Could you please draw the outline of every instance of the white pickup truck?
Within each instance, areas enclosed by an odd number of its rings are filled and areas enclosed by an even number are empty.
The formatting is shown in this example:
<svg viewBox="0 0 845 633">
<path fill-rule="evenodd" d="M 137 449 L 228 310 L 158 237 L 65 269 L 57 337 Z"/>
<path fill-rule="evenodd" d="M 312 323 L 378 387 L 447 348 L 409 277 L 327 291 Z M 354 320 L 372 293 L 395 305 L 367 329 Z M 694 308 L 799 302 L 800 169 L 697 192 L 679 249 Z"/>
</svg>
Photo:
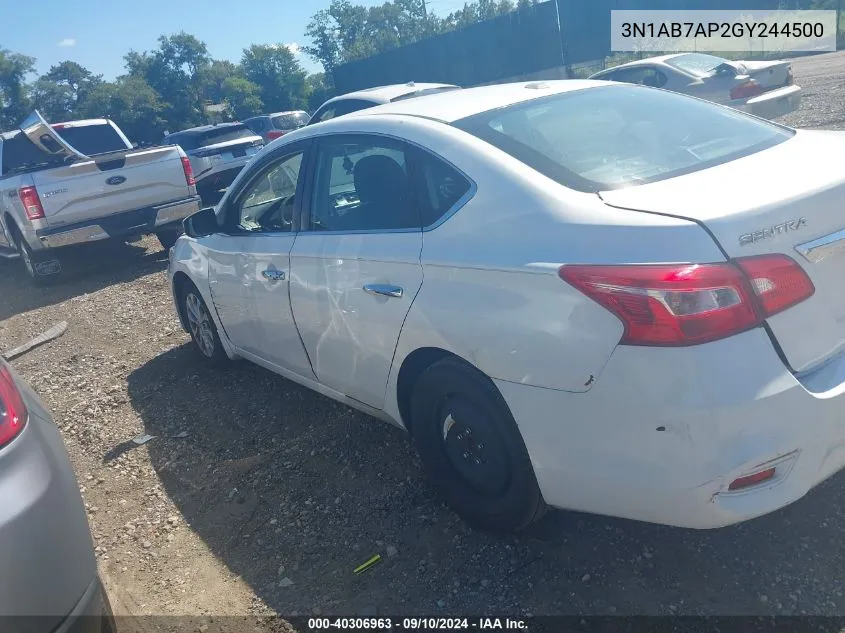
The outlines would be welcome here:
<svg viewBox="0 0 845 633">
<path fill-rule="evenodd" d="M 82 120 L 49 125 L 36 110 L 14 132 L 0 133 L 0 255 L 20 256 L 31 279 L 36 283 L 55 278 L 61 271 L 60 253 L 63 247 L 111 238 L 125 238 L 154 232 L 164 248 L 170 248 L 180 234 L 182 220 L 197 211 L 200 206 L 190 162 L 182 149 L 174 145 L 136 149 L 112 121 L 105 119 Z"/>
</svg>

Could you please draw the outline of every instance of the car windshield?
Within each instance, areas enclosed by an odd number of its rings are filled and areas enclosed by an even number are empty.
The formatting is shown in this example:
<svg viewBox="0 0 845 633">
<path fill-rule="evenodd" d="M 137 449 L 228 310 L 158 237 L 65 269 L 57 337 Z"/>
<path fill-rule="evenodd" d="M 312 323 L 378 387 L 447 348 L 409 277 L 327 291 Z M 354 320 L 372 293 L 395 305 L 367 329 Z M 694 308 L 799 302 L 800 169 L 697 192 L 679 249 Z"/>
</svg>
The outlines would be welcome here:
<svg viewBox="0 0 845 633">
<path fill-rule="evenodd" d="M 208 146 L 248 137 L 256 135 L 247 125 L 230 125 L 206 130 L 176 133 L 168 136 L 164 139 L 164 143 L 169 144 L 173 144 L 181 146 L 183 150 L 188 151 Z"/>
<path fill-rule="evenodd" d="M 790 138 L 795 132 L 735 111 L 674 93 L 633 86 L 618 85 L 597 87 L 563 93 L 476 115 L 456 122 L 456 126 L 477 136 L 564 185 L 582 191 L 597 191 L 620 188 L 665 179 L 711 167 L 766 149 Z"/>
<path fill-rule="evenodd" d="M 712 75 L 714 70 L 719 66 L 727 61 L 723 58 L 711 55 L 699 53 L 689 53 L 680 55 L 667 59 L 665 63 L 687 73 L 697 77 L 704 77 Z"/>
<path fill-rule="evenodd" d="M 290 130 L 299 128 L 307 124 L 310 117 L 306 112 L 296 112 L 277 115 L 271 118 L 271 120 L 275 129 L 284 130 Z"/>
</svg>

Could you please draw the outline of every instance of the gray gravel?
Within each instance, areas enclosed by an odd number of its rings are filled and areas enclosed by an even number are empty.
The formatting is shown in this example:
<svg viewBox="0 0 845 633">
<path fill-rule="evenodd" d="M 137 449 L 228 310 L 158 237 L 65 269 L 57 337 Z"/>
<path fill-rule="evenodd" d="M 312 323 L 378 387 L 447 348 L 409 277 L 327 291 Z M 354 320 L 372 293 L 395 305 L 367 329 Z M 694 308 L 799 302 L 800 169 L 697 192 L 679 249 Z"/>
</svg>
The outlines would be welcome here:
<svg viewBox="0 0 845 633">
<path fill-rule="evenodd" d="M 0 264 L 0 350 L 17 345 L 63 319 L 70 323 L 67 334 L 13 362 L 56 413 L 85 494 L 101 567 L 117 591 L 128 590 L 138 611 L 150 613 L 204 613 L 225 602 L 231 612 L 260 614 L 372 613 L 376 604 L 379 613 L 646 614 L 845 614 L 842 579 L 845 555 L 837 544 L 845 538 L 845 479 L 838 475 L 789 508 L 740 526 L 705 533 L 565 512 L 552 512 L 527 535 L 502 539 L 472 531 L 443 506 L 424 477 L 418 460 L 402 433 L 245 362 L 220 372 L 206 369 L 197 360 L 173 314 L 165 274 L 165 258 L 151 238 L 137 244 L 98 246 L 73 254 L 68 261 L 68 279 L 60 286 L 35 291 L 23 281 L 17 264 Z M 845 53 L 795 60 L 796 81 L 806 90 L 802 110 L 786 118 L 786 123 L 845 129 Z M 358 577 L 351 570 L 378 552 L 382 563 Z M 157 437 L 143 446 L 132 445 L 131 439 L 143 432 Z"/>
</svg>

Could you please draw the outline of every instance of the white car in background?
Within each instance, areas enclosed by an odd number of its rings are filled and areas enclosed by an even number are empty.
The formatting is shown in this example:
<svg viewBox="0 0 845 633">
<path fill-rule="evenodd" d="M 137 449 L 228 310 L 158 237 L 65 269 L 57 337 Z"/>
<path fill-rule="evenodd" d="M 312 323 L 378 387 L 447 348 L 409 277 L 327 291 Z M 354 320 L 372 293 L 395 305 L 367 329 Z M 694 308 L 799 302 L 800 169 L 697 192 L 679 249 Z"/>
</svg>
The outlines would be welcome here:
<svg viewBox="0 0 845 633">
<path fill-rule="evenodd" d="M 431 476 L 449 504 L 475 526 L 516 531 L 538 518 L 546 505 L 694 528 L 720 527 L 771 512 L 795 501 L 845 465 L 845 216 L 844 132 L 794 130 L 677 93 L 621 84 L 571 80 L 501 85 L 454 91 L 384 105 L 297 130 L 268 145 L 241 174 L 218 205 L 193 215 L 170 254 L 169 275 L 179 316 L 201 357 L 214 364 L 241 357 L 409 431 Z"/>
<path fill-rule="evenodd" d="M 681 53 L 643 59 L 613 67 L 593 75 L 589 78 L 639 84 L 679 92 L 725 105 L 765 118 L 776 118 L 785 115 L 799 108 L 801 97 L 801 88 L 795 84 L 790 61 L 733 61 L 712 55 L 700 53 Z"/>
</svg>

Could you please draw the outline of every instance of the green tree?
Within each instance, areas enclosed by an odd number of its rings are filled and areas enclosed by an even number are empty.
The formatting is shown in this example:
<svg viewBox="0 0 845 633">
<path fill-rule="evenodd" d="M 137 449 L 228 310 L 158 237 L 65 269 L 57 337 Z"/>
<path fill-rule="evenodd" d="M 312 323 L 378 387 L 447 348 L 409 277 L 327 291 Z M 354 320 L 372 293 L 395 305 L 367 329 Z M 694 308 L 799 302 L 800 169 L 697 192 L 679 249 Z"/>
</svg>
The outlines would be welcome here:
<svg viewBox="0 0 845 633">
<path fill-rule="evenodd" d="M 50 121 L 56 122 L 75 118 L 93 87 L 102 82 L 102 77 L 94 75 L 87 69 L 73 61 L 64 61 L 59 64 L 52 66 L 48 72 L 38 78 L 30 88 L 30 99 L 33 105 Z"/>
<path fill-rule="evenodd" d="M 223 92 L 230 114 L 236 119 L 242 119 L 261 114 L 264 106 L 261 97 L 261 89 L 258 85 L 240 76 L 231 76 L 223 81 Z"/>
<path fill-rule="evenodd" d="M 34 72 L 35 58 L 11 52 L 4 48 L 0 48 L 0 130 L 14 129 L 18 124 L 28 113 L 30 105 L 27 95 L 26 77 Z"/>
<path fill-rule="evenodd" d="M 351 0 L 332 0 L 328 8 L 313 15 L 306 29 L 306 34 L 311 43 L 303 49 L 315 60 L 322 64 L 327 73 L 332 73 L 337 66 L 348 61 L 370 56 L 454 29 L 460 28 L 513 11 L 517 8 L 511 0 L 478 0 L 466 3 L 463 8 L 442 19 L 429 13 L 423 0 L 393 0 L 369 7 L 352 4 Z M 520 8 L 536 4 L 536 0 L 520 0 Z"/>
<path fill-rule="evenodd" d="M 79 115 L 85 117 L 106 117 L 114 120 L 131 140 L 139 142 L 160 142 L 164 129 L 175 130 L 163 115 L 167 109 L 158 93 L 141 77 L 125 76 L 114 82 L 102 82 L 93 88 L 89 94 Z"/>
<path fill-rule="evenodd" d="M 319 73 L 309 75 L 306 79 L 307 105 L 306 109 L 313 114 L 325 101 L 334 96 L 336 93 L 330 74 Z"/>
<path fill-rule="evenodd" d="M 212 103 L 222 103 L 226 98 L 226 91 L 224 87 L 225 82 L 231 78 L 243 78 L 243 72 L 240 66 L 227 60 L 213 60 L 211 64 L 200 71 L 200 80 L 203 87 L 203 91 L 204 99 Z"/>
<path fill-rule="evenodd" d="M 197 125 L 205 120 L 203 86 L 203 79 L 211 62 L 205 43 L 184 31 L 174 35 L 160 36 L 158 50 L 141 53 L 132 50 L 124 58 L 129 76 L 142 79 L 160 95 L 164 110 L 164 116 L 173 130 Z"/>
<path fill-rule="evenodd" d="M 284 43 L 274 45 L 253 45 L 244 50 L 241 64 L 245 78 L 259 87 L 262 102 L 268 111 L 277 111 L 303 108 L 306 104 L 306 73 L 290 49 Z"/>
</svg>

